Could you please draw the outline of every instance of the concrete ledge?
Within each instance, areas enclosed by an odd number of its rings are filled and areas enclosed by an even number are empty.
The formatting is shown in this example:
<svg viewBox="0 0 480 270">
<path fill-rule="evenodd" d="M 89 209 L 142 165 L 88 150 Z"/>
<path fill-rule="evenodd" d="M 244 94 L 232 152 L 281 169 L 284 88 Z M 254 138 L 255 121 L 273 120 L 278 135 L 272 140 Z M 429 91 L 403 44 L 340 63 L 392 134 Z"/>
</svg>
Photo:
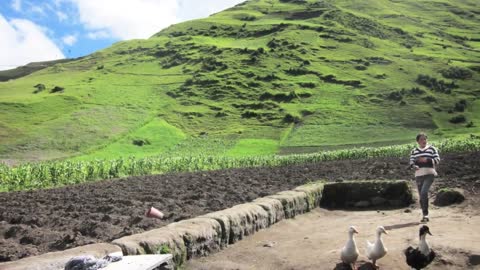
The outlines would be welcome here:
<svg viewBox="0 0 480 270">
<path fill-rule="evenodd" d="M 222 237 L 222 229 L 220 223 L 213 219 L 197 218 L 185 220 L 167 225 L 168 228 L 177 232 L 183 239 L 186 250 L 186 256 L 187 260 L 195 257 L 208 255 L 209 253 L 217 251 L 221 249 Z"/>
<path fill-rule="evenodd" d="M 322 181 L 317 181 L 319 182 L 314 182 L 304 185 L 298 187 L 293 190 L 296 191 L 303 192 L 307 194 L 307 207 L 308 207 L 307 211 L 310 211 L 315 208 L 320 206 L 321 201 L 325 183 Z"/>
<path fill-rule="evenodd" d="M 222 228 L 222 248 L 229 244 L 232 244 L 244 238 L 244 237 L 269 226 L 269 214 L 259 205 L 252 203 L 237 205 L 231 208 L 207 214 L 200 217 L 214 219 L 220 223 Z"/>
<path fill-rule="evenodd" d="M 198 218 L 195 218 L 169 224 L 164 227 L 133 235 L 114 240 L 112 243 L 120 246 L 125 256 L 126 255 L 151 254 L 163 254 L 168 253 L 172 254 L 175 264 L 180 265 L 186 260 L 200 256 L 205 256 L 212 252 L 217 251 L 221 249 L 222 235 L 222 229 L 219 222 L 213 219 Z"/>
<path fill-rule="evenodd" d="M 276 199 L 263 197 L 264 198 L 259 198 L 252 201 L 252 203 L 261 206 L 268 214 L 268 226 L 270 226 L 284 219 L 285 217 L 285 212 L 283 207 L 282 202 Z"/>
<path fill-rule="evenodd" d="M 124 255 L 158 254 L 169 253 L 173 255 L 173 261 L 180 266 L 187 258 L 187 249 L 184 243 L 184 241 L 180 234 L 170 228 L 172 227 L 165 226 L 160 228 L 120 238 L 113 241 L 112 244 L 118 245 L 122 250 Z"/>
<path fill-rule="evenodd" d="M 267 196 L 267 198 L 277 199 L 282 203 L 285 215 L 285 218 L 292 218 L 297 215 L 302 214 L 308 211 L 309 207 L 308 206 L 307 197 L 307 193 L 302 191 L 283 191 L 271 196 Z"/>
<path fill-rule="evenodd" d="M 63 270 L 66 264 L 71 258 L 84 255 L 91 255 L 97 258 L 101 258 L 108 254 L 114 253 L 123 251 L 118 246 L 104 243 L 97 244 L 93 244 L 70 249 L 64 251 L 52 252 L 36 256 L 26 258 L 12 262 L 0 263 L 0 270 Z"/>
</svg>

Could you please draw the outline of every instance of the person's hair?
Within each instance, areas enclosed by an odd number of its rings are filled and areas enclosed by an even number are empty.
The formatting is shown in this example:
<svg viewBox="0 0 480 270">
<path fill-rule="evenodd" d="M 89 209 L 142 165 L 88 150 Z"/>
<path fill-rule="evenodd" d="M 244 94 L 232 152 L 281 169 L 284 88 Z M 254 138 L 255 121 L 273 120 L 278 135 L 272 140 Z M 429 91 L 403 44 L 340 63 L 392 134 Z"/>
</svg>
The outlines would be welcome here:
<svg viewBox="0 0 480 270">
<path fill-rule="evenodd" d="M 418 133 L 416 137 L 416 139 L 417 143 L 422 136 L 426 138 L 424 139 L 428 139 L 428 137 L 426 133 L 422 132 Z"/>
</svg>

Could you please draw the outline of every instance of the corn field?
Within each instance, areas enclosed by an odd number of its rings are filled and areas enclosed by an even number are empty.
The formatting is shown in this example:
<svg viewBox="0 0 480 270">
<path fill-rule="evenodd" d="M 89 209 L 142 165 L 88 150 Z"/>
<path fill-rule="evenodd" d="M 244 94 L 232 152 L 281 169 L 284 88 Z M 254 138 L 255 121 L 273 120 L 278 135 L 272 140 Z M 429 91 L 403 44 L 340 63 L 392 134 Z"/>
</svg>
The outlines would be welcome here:
<svg viewBox="0 0 480 270">
<path fill-rule="evenodd" d="M 259 167 L 269 167 L 309 163 L 334 160 L 359 159 L 386 157 L 404 157 L 408 159 L 410 151 L 416 146 L 413 144 L 400 145 L 374 148 L 365 147 L 323 152 L 308 154 L 300 154 L 283 156 L 275 155 L 237 158 L 224 156 L 209 156 L 199 155 L 195 156 L 165 157 L 160 156 L 140 159 L 134 158 L 122 158 L 111 160 L 74 161 L 61 161 L 23 164 L 12 168 L 0 162 L 0 191 L 11 191 L 49 188 L 105 179 L 109 179 L 130 176 L 136 176 L 177 172 L 190 172 L 234 168 Z M 432 144 L 439 149 L 440 153 L 475 151 L 480 151 L 480 138 L 473 135 L 470 139 L 458 140 L 445 140 Z"/>
</svg>

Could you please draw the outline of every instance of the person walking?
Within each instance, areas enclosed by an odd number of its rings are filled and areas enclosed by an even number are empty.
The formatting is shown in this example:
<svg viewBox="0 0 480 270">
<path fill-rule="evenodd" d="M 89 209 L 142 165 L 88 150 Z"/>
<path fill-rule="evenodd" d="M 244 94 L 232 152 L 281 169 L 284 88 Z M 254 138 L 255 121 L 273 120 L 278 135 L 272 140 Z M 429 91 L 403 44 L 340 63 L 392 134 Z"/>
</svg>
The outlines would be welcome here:
<svg viewBox="0 0 480 270">
<path fill-rule="evenodd" d="M 410 167 L 415 169 L 415 179 L 418 190 L 423 217 L 422 216 L 421 222 L 429 222 L 429 207 L 428 193 L 431 186 L 437 173 L 435 167 L 440 161 L 439 151 L 433 146 L 428 144 L 427 140 L 428 136 L 424 133 L 419 133 L 416 137 L 416 141 L 419 147 L 415 147 L 411 152 L 410 157 Z"/>
</svg>

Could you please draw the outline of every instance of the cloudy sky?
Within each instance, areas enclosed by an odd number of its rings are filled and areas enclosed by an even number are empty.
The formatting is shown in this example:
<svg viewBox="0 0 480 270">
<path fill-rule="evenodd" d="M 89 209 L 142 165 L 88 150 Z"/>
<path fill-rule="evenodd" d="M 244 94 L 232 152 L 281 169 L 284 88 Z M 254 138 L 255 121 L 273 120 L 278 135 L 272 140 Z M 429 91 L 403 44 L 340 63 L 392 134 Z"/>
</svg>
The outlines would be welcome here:
<svg viewBox="0 0 480 270">
<path fill-rule="evenodd" d="M 169 25 L 192 19 L 201 18 L 233 6 L 246 0 L 0 0 L 0 70 L 9 69 L 32 62 L 83 56 L 109 46 L 116 41 L 138 38 L 147 38 Z"/>
</svg>

